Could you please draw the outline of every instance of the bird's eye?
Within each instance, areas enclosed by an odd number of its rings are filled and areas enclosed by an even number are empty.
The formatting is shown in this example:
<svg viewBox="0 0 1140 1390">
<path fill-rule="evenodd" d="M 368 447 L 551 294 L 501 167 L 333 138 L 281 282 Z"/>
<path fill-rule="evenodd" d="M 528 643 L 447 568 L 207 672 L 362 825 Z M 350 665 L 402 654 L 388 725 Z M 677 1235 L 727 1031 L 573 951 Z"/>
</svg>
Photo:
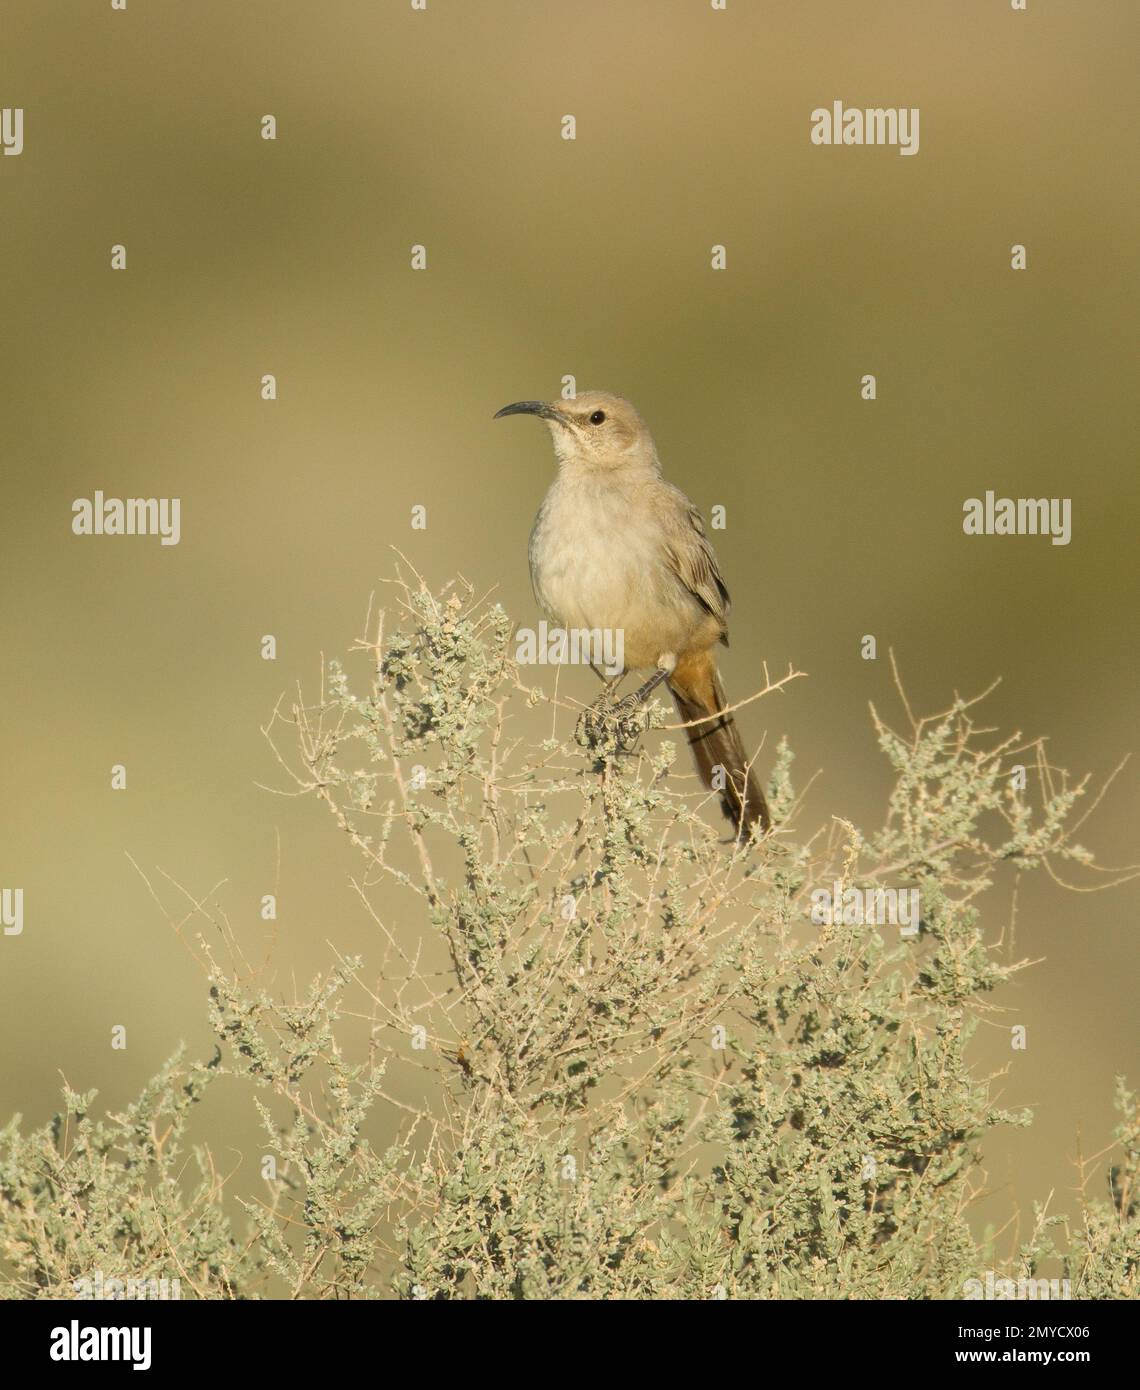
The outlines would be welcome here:
<svg viewBox="0 0 1140 1390">
<path fill-rule="evenodd" d="M 605 421 L 606 417 L 604 411 L 598 410 L 589 415 L 589 422 L 594 425 L 599 425 Z"/>
</svg>

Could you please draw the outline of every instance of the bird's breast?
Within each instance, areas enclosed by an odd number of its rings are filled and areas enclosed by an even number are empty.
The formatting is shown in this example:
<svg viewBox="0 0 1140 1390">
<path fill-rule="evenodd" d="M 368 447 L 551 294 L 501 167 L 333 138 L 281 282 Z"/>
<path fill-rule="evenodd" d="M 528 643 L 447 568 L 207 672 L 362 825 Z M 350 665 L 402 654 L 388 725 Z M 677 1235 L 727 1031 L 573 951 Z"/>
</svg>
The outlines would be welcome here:
<svg viewBox="0 0 1140 1390">
<path fill-rule="evenodd" d="M 530 568 L 536 598 L 550 621 L 560 627 L 623 630 L 626 664 L 631 667 L 653 666 L 663 652 L 682 648 L 697 617 L 693 601 L 667 569 L 659 525 L 643 501 L 640 506 L 636 491 L 621 489 L 608 482 L 602 487 L 559 479 L 552 487 L 538 515 L 530 539 Z"/>
</svg>

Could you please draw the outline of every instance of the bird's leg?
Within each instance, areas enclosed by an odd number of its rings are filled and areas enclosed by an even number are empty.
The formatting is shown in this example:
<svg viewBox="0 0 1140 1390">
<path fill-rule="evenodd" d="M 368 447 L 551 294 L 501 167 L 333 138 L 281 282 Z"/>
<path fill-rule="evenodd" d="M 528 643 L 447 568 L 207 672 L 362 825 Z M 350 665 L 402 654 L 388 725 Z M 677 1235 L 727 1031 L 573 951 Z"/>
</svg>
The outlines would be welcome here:
<svg viewBox="0 0 1140 1390">
<path fill-rule="evenodd" d="M 608 708 L 613 702 L 613 693 L 620 684 L 626 674 L 624 670 L 614 675 L 607 677 L 597 665 L 591 663 L 591 668 L 603 683 L 603 688 L 601 693 L 590 708 L 597 710 Z"/>
<path fill-rule="evenodd" d="M 580 715 L 575 736 L 577 741 L 585 747 L 611 747 L 614 752 L 621 753 L 629 750 L 643 731 L 645 725 L 631 717 L 631 712 L 638 704 L 636 697 L 628 697 L 620 701 L 615 700 L 615 692 L 626 674 L 624 670 L 608 678 L 596 664 L 591 667 L 604 683 L 601 695 Z"/>
<path fill-rule="evenodd" d="M 665 681 L 675 668 L 677 662 L 671 653 L 660 657 L 657 670 L 634 692 L 617 703 L 612 716 L 616 725 L 616 737 L 619 750 L 631 748 L 648 726 L 649 721 L 643 710 L 645 703 L 657 688 Z"/>
<path fill-rule="evenodd" d="M 625 712 L 640 708 L 663 681 L 668 678 L 676 667 L 676 657 L 671 653 L 665 653 L 659 659 L 657 669 L 637 690 L 618 703 L 617 710 Z"/>
<path fill-rule="evenodd" d="M 676 657 L 671 653 L 665 653 L 660 657 L 656 671 L 636 691 L 619 701 L 613 701 L 613 692 L 622 677 L 618 676 L 607 682 L 600 698 L 583 713 L 579 720 L 576 737 L 579 742 L 587 746 L 597 746 L 610 741 L 617 752 L 628 752 L 648 726 L 648 720 L 642 710 L 645 702 L 676 667 Z"/>
<path fill-rule="evenodd" d="M 577 742 L 588 747 L 600 747 L 613 742 L 620 752 L 620 738 L 616 737 L 615 716 L 618 706 L 613 694 L 625 673 L 605 681 L 603 691 L 594 702 L 583 710 L 579 717 L 575 735 Z"/>
<path fill-rule="evenodd" d="M 669 670 L 664 667 L 659 667 L 652 677 L 646 680 L 631 697 L 626 698 L 635 705 L 643 704 L 653 692 L 670 674 Z"/>
<path fill-rule="evenodd" d="M 576 734 L 577 741 L 585 745 L 593 745 L 602 741 L 604 734 L 604 727 L 611 718 L 615 706 L 614 693 L 626 673 L 620 670 L 616 675 L 607 677 L 598 665 L 591 663 L 591 668 L 603 683 L 602 691 L 595 701 L 583 711 L 579 718 Z"/>
</svg>

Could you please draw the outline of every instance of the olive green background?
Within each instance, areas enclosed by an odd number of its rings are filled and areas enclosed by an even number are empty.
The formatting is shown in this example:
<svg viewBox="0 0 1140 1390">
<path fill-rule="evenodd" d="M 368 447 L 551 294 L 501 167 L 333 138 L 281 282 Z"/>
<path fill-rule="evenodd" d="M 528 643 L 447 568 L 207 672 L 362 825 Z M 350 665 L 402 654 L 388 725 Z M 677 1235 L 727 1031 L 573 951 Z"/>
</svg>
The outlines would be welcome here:
<svg viewBox="0 0 1140 1390">
<path fill-rule="evenodd" d="M 889 782 L 866 702 L 899 719 L 885 654 L 893 646 L 915 707 L 931 712 L 1002 675 L 989 722 L 1049 736 L 1054 762 L 1103 778 L 1135 744 L 1137 180 L 1133 70 L 1140 15 L 1134 3 L 873 3 L 643 1 L 432 0 L 421 14 L 403 0 L 128 1 L 2 0 L 0 104 L 25 108 L 25 153 L 0 160 L 2 379 L 0 885 L 25 888 L 25 933 L 0 939 L 0 1116 L 50 1117 L 60 1074 L 120 1106 L 182 1038 L 207 1053 L 203 980 L 126 857 L 130 853 L 179 912 L 163 871 L 225 909 L 244 940 L 262 943 L 261 894 L 281 895 L 272 963 L 282 990 L 328 964 L 329 948 L 376 953 L 369 924 L 347 880 L 356 862 L 320 808 L 259 790 L 282 782 L 259 730 L 279 693 L 351 643 L 398 545 L 434 584 L 462 572 L 524 622 L 536 619 L 525 562 L 528 528 L 553 471 L 547 432 L 531 420 L 490 421 L 505 402 L 557 394 L 562 375 L 630 396 L 652 425 L 667 472 L 704 509 L 724 504 L 729 526 L 713 536 L 735 601 L 724 679 L 736 698 L 791 661 L 811 676 L 741 716 L 747 741 L 790 737 L 801 781 L 820 767 L 807 821 L 879 823 Z M 1001 1099 L 1037 1109 L 1034 1128 L 988 1142 L 992 1218 L 1057 1188 L 1053 1209 L 1071 1207 L 1072 1155 L 1108 1139 L 1114 1071 L 1137 1080 L 1137 883 L 1094 896 L 1066 893 L 1043 878 L 1022 884 L 1016 951 L 1043 960 L 1000 998 L 1010 1011 L 979 1040 L 980 1065 L 1011 1065 Z M 961 503 L 985 492 L 1073 498 L 1073 543 L 963 536 Z M 72 536 L 71 502 L 94 494 L 181 497 L 182 543 Z M 921 151 L 812 146 L 809 112 L 833 102 L 921 108 Z M 1137 860 L 1140 763 L 1127 767 L 1082 837 L 1110 865 Z M 225 1084 L 209 1099 L 206 1135 L 244 1184 L 258 1152 L 247 1100 Z M 985 924 L 995 938 L 1008 915 L 1011 879 L 993 893 Z M 1027 1024 L 1029 1051 L 1011 1055 L 1006 1028 Z M 263 633 L 277 634 L 277 663 L 260 660 Z M 262 374 L 276 374 L 280 399 L 260 400 Z M 1015 242 L 1028 246 L 1028 271 L 1008 267 Z M 111 1052 L 111 1025 L 127 1026 L 127 1052 Z M 428 247 L 427 272 L 408 266 L 413 243 Z M 110 791 L 110 766 L 122 762 L 129 790 Z M 590 694 L 594 679 L 579 671 L 562 688 Z M 878 376 L 878 401 L 858 395 L 865 372 Z M 110 270 L 110 246 L 122 242 L 129 270 Z M 877 636 L 879 661 L 859 658 L 865 633 Z M 278 118 L 276 143 L 258 135 L 264 113 Z M 428 506 L 428 530 L 410 529 L 414 504 Z M 727 246 L 727 272 L 708 267 L 716 243 Z M 566 113 L 577 117 L 577 141 L 559 138 Z"/>
</svg>

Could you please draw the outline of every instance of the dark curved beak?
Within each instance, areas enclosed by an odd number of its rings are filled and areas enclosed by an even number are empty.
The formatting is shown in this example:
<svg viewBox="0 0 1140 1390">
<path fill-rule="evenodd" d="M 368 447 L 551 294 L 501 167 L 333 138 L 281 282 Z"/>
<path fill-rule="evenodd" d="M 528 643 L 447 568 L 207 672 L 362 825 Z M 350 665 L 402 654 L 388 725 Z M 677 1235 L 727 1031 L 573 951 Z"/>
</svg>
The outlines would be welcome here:
<svg viewBox="0 0 1140 1390">
<path fill-rule="evenodd" d="M 520 401 L 508 405 L 497 411 L 493 418 L 496 419 L 515 414 L 531 414 L 546 419 L 559 420 L 559 414 L 550 403 L 539 401 Z"/>
</svg>

